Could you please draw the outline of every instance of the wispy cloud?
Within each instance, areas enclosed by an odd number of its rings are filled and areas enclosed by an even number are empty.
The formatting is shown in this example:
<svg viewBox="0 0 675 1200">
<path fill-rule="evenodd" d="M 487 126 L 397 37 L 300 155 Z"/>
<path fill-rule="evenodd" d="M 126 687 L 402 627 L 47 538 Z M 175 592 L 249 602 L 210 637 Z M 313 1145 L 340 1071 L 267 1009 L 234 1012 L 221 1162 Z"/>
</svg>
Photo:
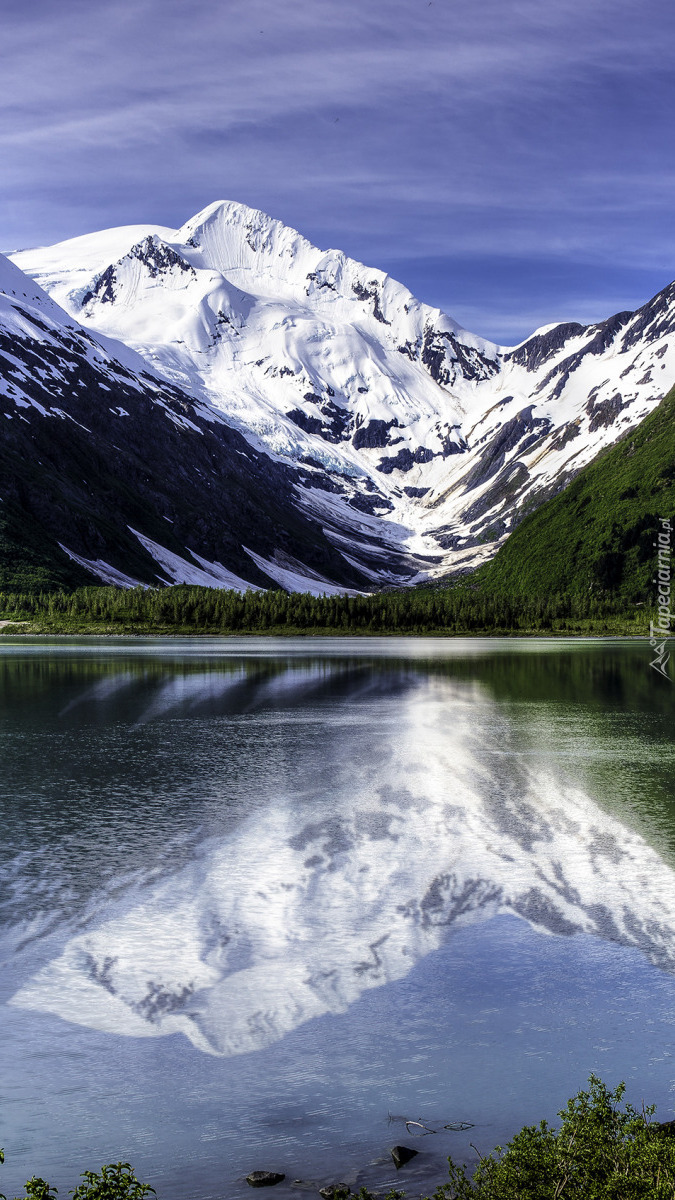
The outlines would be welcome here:
<svg viewBox="0 0 675 1200">
<path fill-rule="evenodd" d="M 537 0 L 476 0 L 469 6 L 445 0 L 297 0 L 290 6 L 271 0 L 107 0 L 97 7 L 79 0 L 36 0 L 27 9 L 3 7 L 1 57 L 5 111 L 0 133 L 1 193 L 8 219 L 0 235 L 6 247 L 52 240 L 104 225 L 146 220 L 177 225 L 209 201 L 225 195 L 271 211 L 323 245 L 338 245 L 366 261 L 423 256 L 530 256 L 534 262 L 556 255 L 599 265 L 651 266 L 675 274 L 675 240 L 671 232 L 674 79 L 666 51 L 675 32 L 675 10 L 662 0 L 559 0 L 552 6 Z M 523 322 L 530 309 L 523 293 Z"/>
</svg>

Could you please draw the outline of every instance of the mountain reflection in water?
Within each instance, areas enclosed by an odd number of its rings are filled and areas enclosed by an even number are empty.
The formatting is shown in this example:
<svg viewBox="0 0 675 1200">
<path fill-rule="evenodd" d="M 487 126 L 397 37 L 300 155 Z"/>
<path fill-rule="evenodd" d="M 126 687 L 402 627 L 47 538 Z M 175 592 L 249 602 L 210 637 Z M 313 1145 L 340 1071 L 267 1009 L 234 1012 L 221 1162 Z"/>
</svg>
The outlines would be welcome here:
<svg viewBox="0 0 675 1200">
<path fill-rule="evenodd" d="M 583 782 L 540 748 L 546 744 L 546 720 L 539 713 L 536 744 L 525 745 L 493 678 L 481 680 L 480 671 L 396 662 L 307 658 L 299 661 L 238 661 L 178 670 L 118 661 L 105 673 L 75 676 L 58 712 L 44 711 L 48 726 L 86 739 L 99 721 L 120 722 L 127 745 L 153 722 L 169 741 L 175 728 L 192 727 L 181 754 L 194 757 L 192 825 L 200 830 L 182 857 L 156 855 L 152 871 L 137 863 L 126 883 L 114 872 L 92 891 L 54 956 L 17 989 L 10 1004 L 55 1013 L 68 1021 L 123 1035 L 160 1036 L 181 1031 L 202 1052 L 227 1056 L 262 1049 L 313 1017 L 345 1011 L 364 991 L 403 977 L 422 957 L 440 946 L 453 930 L 504 913 L 518 915 L 542 933 L 567 936 L 582 932 L 638 949 L 656 966 L 675 970 L 675 875 L 646 839 L 600 805 Z M 229 757 L 203 760 L 202 722 L 218 728 L 222 743 L 231 742 Z M 213 832 L 219 797 L 236 792 L 239 778 L 247 799 Z M 171 780 L 165 780 L 163 804 L 169 804 Z M 145 837 L 143 812 L 139 809 L 139 838 Z"/>
</svg>

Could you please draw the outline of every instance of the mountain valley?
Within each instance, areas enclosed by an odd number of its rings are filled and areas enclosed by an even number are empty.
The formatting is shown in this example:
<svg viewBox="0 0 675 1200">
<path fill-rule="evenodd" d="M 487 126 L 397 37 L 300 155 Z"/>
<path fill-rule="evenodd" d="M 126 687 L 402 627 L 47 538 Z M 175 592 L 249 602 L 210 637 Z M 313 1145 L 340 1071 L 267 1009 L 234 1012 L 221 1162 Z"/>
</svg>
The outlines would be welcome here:
<svg viewBox="0 0 675 1200">
<path fill-rule="evenodd" d="M 466 573 L 489 561 L 518 524 L 659 406 L 675 374 L 675 284 L 633 313 L 625 311 L 591 327 L 567 322 L 543 327 L 517 347 L 501 347 L 464 331 L 450 317 L 416 299 L 403 285 L 334 251 L 322 252 L 289 227 L 241 204 L 212 204 L 177 231 L 153 226 L 123 227 L 0 258 L 0 372 L 4 418 L 2 507 L 0 511 L 0 582 L 3 587 L 71 586 L 94 581 L 124 585 L 187 582 L 235 589 L 280 587 L 317 594 L 406 585 Z"/>
</svg>

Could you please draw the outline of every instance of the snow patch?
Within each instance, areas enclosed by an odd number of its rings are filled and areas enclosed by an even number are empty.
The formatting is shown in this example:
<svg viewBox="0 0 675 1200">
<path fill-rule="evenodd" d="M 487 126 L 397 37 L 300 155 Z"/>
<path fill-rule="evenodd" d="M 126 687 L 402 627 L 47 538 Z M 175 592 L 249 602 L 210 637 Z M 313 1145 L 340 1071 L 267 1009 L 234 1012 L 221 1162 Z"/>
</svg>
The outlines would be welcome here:
<svg viewBox="0 0 675 1200">
<path fill-rule="evenodd" d="M 262 590 L 242 579 L 217 562 L 211 562 L 192 552 L 187 551 L 202 564 L 200 568 L 129 526 L 129 529 L 160 566 L 172 583 L 234 590 L 241 592 Z"/>
<path fill-rule="evenodd" d="M 149 586 L 113 567 L 102 559 L 90 560 L 68 549 L 65 545 L 58 543 L 61 550 L 72 560 L 92 573 L 106 585 L 117 586 L 127 589 L 138 587 L 146 587 Z"/>
<path fill-rule="evenodd" d="M 367 594 L 362 592 L 332 583 L 298 561 L 294 568 L 263 557 L 244 546 L 245 551 L 262 571 L 270 578 L 276 581 L 288 592 L 307 593 L 317 597 L 325 595 L 344 595 L 353 596 Z"/>
</svg>

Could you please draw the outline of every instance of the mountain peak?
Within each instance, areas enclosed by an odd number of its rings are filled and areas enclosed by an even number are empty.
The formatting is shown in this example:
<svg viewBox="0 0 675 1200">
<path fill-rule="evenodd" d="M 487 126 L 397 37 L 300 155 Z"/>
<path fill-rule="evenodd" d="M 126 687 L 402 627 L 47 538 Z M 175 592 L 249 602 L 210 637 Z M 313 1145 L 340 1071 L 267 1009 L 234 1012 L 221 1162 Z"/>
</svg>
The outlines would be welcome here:
<svg viewBox="0 0 675 1200">
<path fill-rule="evenodd" d="M 16 256 L 14 260 L 98 338 L 116 339 L 115 357 L 131 348 L 154 374 L 182 390 L 200 418 L 237 429 L 256 453 L 267 453 L 295 474 L 299 505 L 333 530 L 347 563 L 362 562 L 378 581 L 390 570 L 363 553 L 363 542 L 387 543 L 381 561 L 403 554 L 411 572 L 467 569 L 490 556 L 523 514 L 634 425 L 659 402 L 675 372 L 674 297 L 668 290 L 641 310 L 589 327 L 567 322 L 540 329 L 519 347 L 502 349 L 463 330 L 449 316 L 415 298 L 402 283 L 335 250 L 320 250 L 296 230 L 260 210 L 231 200 L 218 200 L 196 213 L 178 230 L 143 225 L 107 231 Z"/>
<path fill-rule="evenodd" d="M 248 266 L 260 268 L 263 262 L 274 263 L 274 272 L 281 275 L 288 269 L 289 261 L 308 257 L 317 261 L 323 254 L 297 231 L 262 211 L 234 201 L 220 200 L 209 205 L 191 218 L 177 231 L 176 240 L 202 253 L 204 264 L 222 271 L 236 267 Z"/>
<path fill-rule="evenodd" d="M 196 273 L 191 264 L 169 244 L 154 233 L 150 233 L 137 243 L 116 263 L 110 264 L 96 278 L 80 300 L 84 310 L 93 301 L 113 304 L 118 297 L 120 286 L 133 287 L 140 271 L 150 281 L 160 280 L 164 284 L 171 275 L 179 282 L 187 277 L 194 278 Z"/>
</svg>

